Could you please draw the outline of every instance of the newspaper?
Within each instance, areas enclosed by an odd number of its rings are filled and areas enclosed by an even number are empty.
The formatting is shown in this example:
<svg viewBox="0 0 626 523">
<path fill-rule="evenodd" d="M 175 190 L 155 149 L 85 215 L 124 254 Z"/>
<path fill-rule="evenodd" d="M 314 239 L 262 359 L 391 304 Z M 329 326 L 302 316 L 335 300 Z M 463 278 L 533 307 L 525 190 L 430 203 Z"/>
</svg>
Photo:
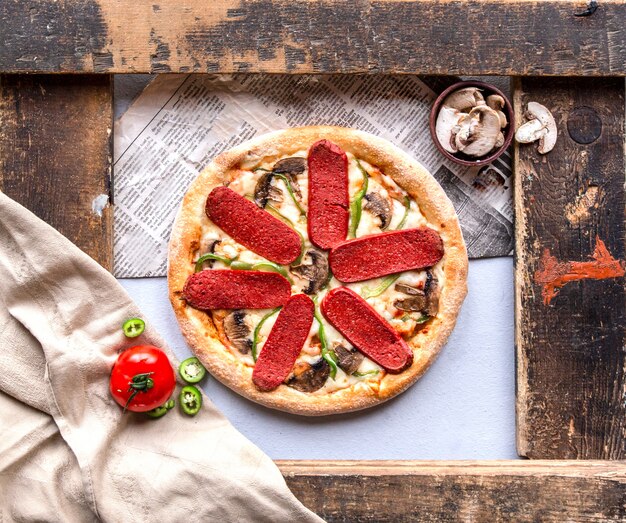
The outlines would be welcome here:
<svg viewBox="0 0 626 523">
<path fill-rule="evenodd" d="M 121 278 L 165 276 L 169 234 L 180 203 L 189 184 L 216 155 L 250 138 L 271 131 L 295 126 L 328 124 L 357 128 L 385 138 L 416 158 L 437 178 L 456 208 L 471 258 L 509 255 L 512 251 L 511 157 L 508 152 L 490 166 L 482 169 L 458 167 L 443 157 L 432 143 L 428 127 L 428 115 L 436 94 L 416 76 L 363 75 L 316 76 L 235 74 L 231 75 L 159 75 L 142 93 L 115 125 L 114 257 L 115 275 Z"/>
</svg>

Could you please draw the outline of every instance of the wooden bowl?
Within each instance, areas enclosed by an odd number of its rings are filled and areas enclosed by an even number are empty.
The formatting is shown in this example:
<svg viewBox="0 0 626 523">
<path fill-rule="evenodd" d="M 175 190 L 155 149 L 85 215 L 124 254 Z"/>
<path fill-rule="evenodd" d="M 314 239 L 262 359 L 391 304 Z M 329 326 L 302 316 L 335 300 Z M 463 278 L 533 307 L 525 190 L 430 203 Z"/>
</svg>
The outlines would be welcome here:
<svg viewBox="0 0 626 523">
<path fill-rule="evenodd" d="M 491 163 L 505 152 L 512 140 L 515 130 L 514 112 L 512 105 L 504 93 L 494 86 L 483 82 L 475 81 L 463 81 L 454 84 L 442 92 L 436 100 L 430 112 L 429 125 L 432 138 L 439 151 L 446 157 L 455 163 L 468 166 L 481 166 Z M 508 123 L 504 131 L 505 138 L 503 145 L 499 148 L 492 151 L 486 156 L 477 158 L 466 155 L 461 152 L 452 154 L 444 149 L 437 138 L 436 131 L 436 123 L 438 114 L 443 101 L 450 93 L 466 87 L 476 87 L 482 90 L 485 98 L 491 94 L 496 94 L 501 96 L 504 100 L 505 104 L 502 110 L 506 115 Z"/>
</svg>

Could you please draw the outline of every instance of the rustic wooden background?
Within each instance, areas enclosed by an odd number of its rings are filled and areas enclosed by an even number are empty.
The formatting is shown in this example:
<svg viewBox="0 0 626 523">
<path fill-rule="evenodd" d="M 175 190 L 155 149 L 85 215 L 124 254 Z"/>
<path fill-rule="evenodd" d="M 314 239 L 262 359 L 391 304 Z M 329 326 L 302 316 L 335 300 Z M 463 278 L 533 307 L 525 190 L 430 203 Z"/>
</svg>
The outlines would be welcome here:
<svg viewBox="0 0 626 523">
<path fill-rule="evenodd" d="M 305 1 L 273 0 L 234 1 L 230 0 L 160 0 L 123 2 L 117 0 L 3 0 L 0 4 L 0 41 L 5 43 L 0 57 L 0 72 L 160 73 L 171 72 L 278 72 L 315 73 L 400 72 L 426 74 L 477 75 L 624 75 L 626 59 L 625 27 L 626 3 L 622 0 L 600 0 L 600 6 L 592 16 L 576 17 L 586 8 L 587 0 L 443 0 L 358 0 L 347 2 L 340 0 Z"/>
<path fill-rule="evenodd" d="M 25 206 L 57 229 L 108 269 L 112 270 L 112 208 L 106 207 L 100 216 L 94 209 L 94 200 L 103 194 L 105 199 L 110 195 L 113 121 L 112 80 L 111 75 L 0 75 L 0 190 Z"/>
<path fill-rule="evenodd" d="M 515 113 L 521 115 L 527 101 L 535 100 L 551 109 L 557 122 L 559 136 L 554 150 L 545 156 L 538 154 L 535 146 L 517 146 L 515 158 L 516 250 L 516 312 L 518 453 L 529 458 L 573 459 L 626 459 L 626 301 L 624 272 L 625 230 L 624 83 L 623 79 L 524 78 L 515 82 Z M 557 272 L 576 272 L 568 263 L 584 264 L 583 279 L 570 281 L 547 304 L 540 281 L 548 252 L 560 263 Z M 604 279 L 589 278 L 598 268 L 611 269 L 592 260 L 593 251 L 602 243 L 616 262 Z"/>
<path fill-rule="evenodd" d="M 330 462 L 318 461 L 281 461 L 277 462 L 291 489 L 300 500 L 330 523 L 343 522 L 399 523 L 416 521 L 435 522 L 535 523 L 540 522 L 602 522 L 626 520 L 626 468 L 609 462 L 593 461 L 540 461 L 391 461 Z"/>
<path fill-rule="evenodd" d="M 273 0 L 200 2 L 88 0 L 3 0 L 0 7 L 0 188 L 47 220 L 108 269 L 112 261 L 111 207 L 99 214 L 95 199 L 111 193 L 112 110 L 111 75 L 83 73 L 170 72 L 370 72 L 463 75 L 495 74 L 516 76 L 513 92 L 517 120 L 522 122 L 524 104 L 531 99 L 547 105 L 554 112 L 559 130 L 558 146 L 547 156 L 538 155 L 533 145 L 516 148 L 516 341 L 518 369 L 518 450 L 523 457 L 558 459 L 622 459 L 626 458 L 624 242 L 624 76 L 626 72 L 626 1 L 601 0 L 592 16 L 575 17 L 587 7 L 587 1 L 486 0 L 482 1 L 401 0 L 296 2 Z M 304 503 L 330 521 L 626 521 L 626 463 L 622 461 L 513 461 L 503 462 L 278 462 L 291 488 Z M 550 283 L 563 283 L 557 294 L 548 292 Z M 69 75 L 24 75 L 15 73 L 74 73 Z M 554 79 L 544 75 L 568 75 L 576 78 Z"/>
</svg>

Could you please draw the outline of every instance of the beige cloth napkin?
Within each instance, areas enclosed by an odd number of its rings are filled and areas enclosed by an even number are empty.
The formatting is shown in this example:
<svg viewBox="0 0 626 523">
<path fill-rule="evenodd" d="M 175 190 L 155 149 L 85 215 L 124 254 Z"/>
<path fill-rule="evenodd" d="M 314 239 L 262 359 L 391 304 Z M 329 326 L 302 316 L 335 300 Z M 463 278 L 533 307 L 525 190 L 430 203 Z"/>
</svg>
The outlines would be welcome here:
<svg viewBox="0 0 626 523">
<path fill-rule="evenodd" d="M 202 411 L 194 418 L 187 417 L 176 408 L 157 421 L 121 410 L 108 394 L 109 373 L 119 349 L 133 344 L 123 336 L 121 325 L 125 319 L 142 314 L 113 277 L 61 235 L 17 203 L 0 193 L 0 522 L 18 521 L 107 522 L 241 521 L 298 522 L 323 521 L 301 505 L 287 487 L 275 463 L 232 427 L 205 396 Z M 175 357 L 150 325 L 138 340 L 164 348 L 175 365 Z"/>
</svg>

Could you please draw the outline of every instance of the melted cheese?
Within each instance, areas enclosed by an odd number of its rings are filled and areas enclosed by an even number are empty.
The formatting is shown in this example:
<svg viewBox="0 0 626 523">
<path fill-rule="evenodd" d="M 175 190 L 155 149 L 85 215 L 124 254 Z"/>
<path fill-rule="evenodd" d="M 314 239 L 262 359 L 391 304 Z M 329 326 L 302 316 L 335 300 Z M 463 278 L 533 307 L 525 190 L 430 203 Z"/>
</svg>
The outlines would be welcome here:
<svg viewBox="0 0 626 523">
<path fill-rule="evenodd" d="M 392 205 L 392 216 L 388 230 L 395 230 L 405 214 L 404 200 L 407 193 L 390 178 L 368 163 L 360 159 L 360 164 L 368 174 L 368 193 L 374 191 L 389 199 Z M 352 386 L 359 388 L 377 388 L 386 372 L 366 356 L 358 369 L 358 373 L 371 373 L 361 376 L 347 375 L 340 367 L 334 380 L 329 378 L 323 387 L 311 394 L 326 394 Z M 203 248 L 219 238 L 220 242 L 215 248 L 215 253 L 231 258 L 237 256 L 240 261 L 252 263 L 266 260 L 239 244 L 210 221 L 205 219 L 202 231 L 201 249 L 196 256 L 204 254 Z M 239 170 L 229 186 L 232 190 L 246 197 L 252 197 L 258 180 L 264 171 L 255 169 L 260 168 L 270 170 L 275 162 L 286 157 L 306 157 L 308 152 L 304 150 L 266 162 L 261 158 L 251 160 Z M 395 291 L 393 284 L 378 296 L 367 298 L 368 303 L 401 334 L 408 335 L 413 331 L 416 324 L 414 320 L 401 320 L 392 302 L 404 295 Z M 275 180 L 273 184 L 283 192 L 282 202 L 269 201 L 305 239 L 305 250 L 312 248 L 307 235 L 307 224 L 288 192 L 283 180 Z M 312 341 L 319 339 L 319 323 L 314 319 L 309 335 L 297 360 L 313 363 L 320 357 L 319 344 Z M 363 175 L 356 159 L 351 153 L 347 153 L 348 159 L 349 191 L 351 200 L 362 187 Z M 380 233 L 381 219 L 364 209 L 355 237 Z M 403 228 L 411 228 L 428 225 L 416 202 L 411 200 L 409 213 Z M 426 271 L 408 271 L 400 275 L 396 283 L 403 283 L 413 286 L 422 286 L 426 280 Z M 337 344 L 350 345 L 335 328 L 323 319 L 326 337 L 329 348 Z M 277 313 L 265 321 L 259 332 L 257 351 L 259 355 L 277 317 Z M 347 285 L 356 293 L 361 294 L 380 285 L 382 278 Z M 300 203 L 306 209 L 308 198 L 308 170 L 297 176 L 302 195 Z M 231 352 L 242 364 L 253 367 L 254 363 L 251 354 L 242 354 L 233 347 L 229 347 Z M 256 325 L 269 310 L 246 310 L 251 325 Z M 431 269 L 441 288 L 444 284 L 443 259 Z M 343 285 L 333 277 L 328 286 L 318 294 L 317 302 L 320 303 L 329 290 Z M 293 282 L 292 293 L 300 293 L 307 282 L 292 274 Z M 228 268 L 223 262 L 215 261 L 213 268 Z"/>
</svg>

